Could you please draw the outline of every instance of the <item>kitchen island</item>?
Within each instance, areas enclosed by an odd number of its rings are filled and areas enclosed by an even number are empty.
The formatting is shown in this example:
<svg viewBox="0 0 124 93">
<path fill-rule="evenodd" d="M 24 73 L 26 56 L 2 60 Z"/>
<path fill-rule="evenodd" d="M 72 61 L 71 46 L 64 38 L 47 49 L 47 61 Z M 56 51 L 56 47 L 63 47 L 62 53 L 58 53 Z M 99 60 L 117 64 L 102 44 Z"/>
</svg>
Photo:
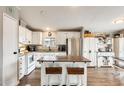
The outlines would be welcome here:
<svg viewBox="0 0 124 93">
<path fill-rule="evenodd" d="M 45 68 L 48 67 L 62 67 L 62 77 L 60 82 L 62 83 L 59 85 L 65 85 L 67 84 L 66 80 L 67 74 L 67 67 L 83 67 L 84 69 L 84 71 L 83 78 L 81 78 L 83 81 L 83 85 L 86 86 L 87 84 L 87 63 L 92 61 L 89 61 L 91 60 L 85 58 L 81 56 L 52 56 L 54 57 L 48 56 L 50 57 L 41 57 L 38 61 L 41 65 L 41 85 L 50 85 L 47 83 L 49 83 L 47 79 L 48 79 L 47 75 L 46 74 Z M 81 83 L 80 85 L 82 85 Z"/>
</svg>

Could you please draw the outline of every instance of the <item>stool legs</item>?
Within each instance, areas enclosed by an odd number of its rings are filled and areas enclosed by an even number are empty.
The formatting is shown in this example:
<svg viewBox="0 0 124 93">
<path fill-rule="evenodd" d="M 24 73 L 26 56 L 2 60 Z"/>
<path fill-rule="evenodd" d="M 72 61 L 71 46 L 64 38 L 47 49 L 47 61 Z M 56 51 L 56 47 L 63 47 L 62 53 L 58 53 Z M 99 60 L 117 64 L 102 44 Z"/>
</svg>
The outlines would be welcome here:
<svg viewBox="0 0 124 93">
<path fill-rule="evenodd" d="M 69 79 L 69 75 L 67 75 L 66 80 L 66 85 L 69 86 L 70 84 Z"/>
<path fill-rule="evenodd" d="M 87 86 L 87 63 L 85 63 L 84 66 L 84 81 L 83 82 L 84 86 Z"/>
<path fill-rule="evenodd" d="M 72 80 L 74 80 L 74 81 L 71 81 L 75 84 L 74 85 L 77 84 L 75 85 L 81 86 L 82 84 L 82 82 L 84 86 L 85 84 L 85 81 L 87 80 L 83 80 L 84 78 L 83 79 L 84 75 L 84 68 L 80 67 L 82 68 L 78 67 L 67 67 L 67 84 L 68 86 L 71 85 L 70 80 L 71 78 L 70 77 L 72 76 Z M 76 83 L 74 83 L 75 81 L 74 79 L 76 78 L 76 80 L 77 78 Z M 83 82 L 83 81 L 84 81 L 84 82 Z"/>
<path fill-rule="evenodd" d="M 78 78 L 78 86 L 82 86 L 83 84 L 83 75 L 79 75 Z"/>
<path fill-rule="evenodd" d="M 83 79 L 84 79 L 84 75 L 77 75 L 78 77 L 76 78 L 78 78 L 77 82 L 78 82 L 77 86 L 82 86 L 84 84 Z M 68 86 L 70 86 L 71 85 L 69 77 L 71 77 L 71 75 L 67 75 L 66 84 Z"/>
</svg>

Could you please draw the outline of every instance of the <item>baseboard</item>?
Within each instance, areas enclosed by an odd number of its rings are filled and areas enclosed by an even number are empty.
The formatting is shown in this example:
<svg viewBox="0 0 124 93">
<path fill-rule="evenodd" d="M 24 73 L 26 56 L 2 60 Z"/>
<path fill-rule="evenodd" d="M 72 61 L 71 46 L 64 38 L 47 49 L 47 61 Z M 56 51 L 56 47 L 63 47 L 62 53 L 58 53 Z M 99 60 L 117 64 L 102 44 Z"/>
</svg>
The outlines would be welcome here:
<svg viewBox="0 0 124 93">
<path fill-rule="evenodd" d="M 101 67 L 97 67 L 100 68 L 112 68 L 112 66 L 99 66 Z M 96 68 L 96 66 L 89 66 L 86 68 Z"/>
<path fill-rule="evenodd" d="M 102 68 L 112 68 L 112 66 L 99 66 Z"/>
</svg>

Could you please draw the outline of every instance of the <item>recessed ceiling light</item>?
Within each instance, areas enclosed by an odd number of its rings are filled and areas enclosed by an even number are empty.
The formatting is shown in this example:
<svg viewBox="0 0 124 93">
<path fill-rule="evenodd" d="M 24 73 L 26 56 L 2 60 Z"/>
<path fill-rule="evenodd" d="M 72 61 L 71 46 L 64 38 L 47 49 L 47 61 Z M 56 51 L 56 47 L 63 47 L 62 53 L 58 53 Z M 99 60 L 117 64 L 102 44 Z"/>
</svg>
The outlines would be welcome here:
<svg viewBox="0 0 124 93">
<path fill-rule="evenodd" d="M 119 17 L 121 18 L 118 18 L 112 21 L 113 24 L 117 24 L 124 23 L 124 17 Z"/>
<path fill-rule="evenodd" d="M 71 8 L 78 8 L 80 6 L 71 6 Z"/>
<path fill-rule="evenodd" d="M 46 31 L 56 31 L 56 28 L 46 27 L 44 27 L 43 30 Z"/>
<path fill-rule="evenodd" d="M 46 27 L 46 30 L 49 31 L 51 29 L 48 27 Z"/>
</svg>

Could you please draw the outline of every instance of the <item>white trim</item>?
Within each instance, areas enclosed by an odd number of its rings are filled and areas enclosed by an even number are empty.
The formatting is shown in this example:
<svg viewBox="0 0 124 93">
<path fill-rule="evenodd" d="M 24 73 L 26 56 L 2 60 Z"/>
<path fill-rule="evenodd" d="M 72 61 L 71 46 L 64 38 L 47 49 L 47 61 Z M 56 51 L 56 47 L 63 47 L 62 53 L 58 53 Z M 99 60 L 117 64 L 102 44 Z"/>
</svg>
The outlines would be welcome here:
<svg viewBox="0 0 124 93">
<path fill-rule="evenodd" d="M 4 12 L 3 11 L 3 16 L 6 16 L 11 19 L 17 22 L 17 19 L 16 19 L 8 14 Z"/>
</svg>

